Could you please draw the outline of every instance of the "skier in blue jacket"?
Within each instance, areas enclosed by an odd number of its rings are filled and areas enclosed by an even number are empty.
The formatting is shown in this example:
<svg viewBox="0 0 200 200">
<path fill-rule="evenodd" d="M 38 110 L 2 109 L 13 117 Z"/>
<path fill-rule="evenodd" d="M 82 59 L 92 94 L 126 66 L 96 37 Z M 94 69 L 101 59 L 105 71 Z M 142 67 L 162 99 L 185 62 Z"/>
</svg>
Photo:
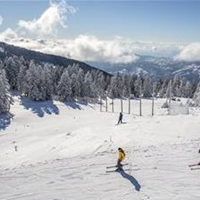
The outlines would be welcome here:
<svg viewBox="0 0 200 200">
<path fill-rule="evenodd" d="M 117 124 L 122 123 L 123 115 L 121 111 L 120 113 L 118 122 L 119 123 Z"/>
</svg>

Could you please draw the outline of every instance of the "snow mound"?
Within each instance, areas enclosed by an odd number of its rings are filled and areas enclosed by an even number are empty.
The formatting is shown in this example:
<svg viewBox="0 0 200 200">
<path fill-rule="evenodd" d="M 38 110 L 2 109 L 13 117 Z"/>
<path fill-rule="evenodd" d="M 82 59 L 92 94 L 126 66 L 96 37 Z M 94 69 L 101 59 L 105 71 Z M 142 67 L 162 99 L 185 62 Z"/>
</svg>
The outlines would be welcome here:
<svg viewBox="0 0 200 200">
<path fill-rule="evenodd" d="M 188 115 L 189 113 L 189 108 L 188 104 L 184 104 L 181 102 L 171 102 L 171 104 L 169 110 L 169 115 Z"/>
</svg>

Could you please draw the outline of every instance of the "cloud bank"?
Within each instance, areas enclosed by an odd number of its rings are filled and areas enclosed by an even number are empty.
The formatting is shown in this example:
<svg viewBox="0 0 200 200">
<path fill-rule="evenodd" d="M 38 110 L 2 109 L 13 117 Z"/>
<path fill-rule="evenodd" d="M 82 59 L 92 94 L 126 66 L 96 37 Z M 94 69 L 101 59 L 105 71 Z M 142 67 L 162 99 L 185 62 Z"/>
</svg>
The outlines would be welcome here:
<svg viewBox="0 0 200 200">
<path fill-rule="evenodd" d="M 176 56 L 175 55 L 175 59 L 185 61 L 200 61 L 200 43 L 192 43 L 182 48 L 181 52 Z"/>
<path fill-rule="evenodd" d="M 136 61 L 138 57 L 137 55 L 167 56 L 174 52 L 178 53 L 180 47 L 174 44 L 161 43 L 145 42 L 134 42 L 134 41 L 119 37 L 116 37 L 110 40 L 103 40 L 92 35 L 80 35 L 73 39 L 35 39 L 19 37 L 15 32 L 8 28 L 6 31 L 0 34 L 0 40 L 4 41 L 8 43 L 29 49 L 51 54 L 58 55 L 83 61 L 93 62 L 116 63 L 124 63 L 122 64 L 130 63 Z M 173 57 L 175 54 L 173 53 Z"/>
</svg>

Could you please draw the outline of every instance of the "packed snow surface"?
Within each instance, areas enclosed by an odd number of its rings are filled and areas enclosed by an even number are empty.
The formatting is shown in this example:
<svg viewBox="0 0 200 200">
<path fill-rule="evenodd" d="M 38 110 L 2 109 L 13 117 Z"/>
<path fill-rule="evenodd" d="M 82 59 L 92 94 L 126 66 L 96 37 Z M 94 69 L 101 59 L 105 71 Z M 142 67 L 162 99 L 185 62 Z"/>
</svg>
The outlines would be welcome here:
<svg viewBox="0 0 200 200">
<path fill-rule="evenodd" d="M 100 200 L 179 200 L 200 200 L 200 170 L 190 170 L 188 165 L 198 163 L 200 158 L 198 154 L 200 135 L 200 113 L 198 109 L 190 109 L 190 115 L 184 115 L 168 116 L 166 110 L 161 107 L 165 100 L 155 100 L 155 115 L 151 117 L 151 100 L 143 100 L 142 105 L 143 116 L 139 116 L 139 101 L 135 100 L 131 102 L 131 114 L 127 113 L 128 101 L 124 103 L 124 124 L 116 125 L 120 110 L 120 101 L 116 101 L 114 113 L 112 111 L 110 102 L 108 112 L 100 111 L 99 104 L 71 103 L 64 103 L 53 101 L 35 103 L 15 96 L 15 102 L 11 109 L 12 118 L 1 116 L 0 125 L 0 200 L 87 200 L 91 199 Z M 117 161 L 117 147 L 122 147 L 126 153 L 125 163 L 129 163 L 122 172 L 106 173 L 106 167 L 115 165 Z"/>
</svg>

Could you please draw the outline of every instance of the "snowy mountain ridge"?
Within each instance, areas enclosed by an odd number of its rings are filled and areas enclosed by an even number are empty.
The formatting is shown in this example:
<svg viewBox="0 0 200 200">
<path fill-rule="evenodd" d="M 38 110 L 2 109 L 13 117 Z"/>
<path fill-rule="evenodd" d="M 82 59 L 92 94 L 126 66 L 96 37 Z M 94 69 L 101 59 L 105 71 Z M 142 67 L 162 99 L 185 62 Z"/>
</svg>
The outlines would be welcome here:
<svg viewBox="0 0 200 200">
<path fill-rule="evenodd" d="M 200 67 L 200 62 L 186 62 L 174 60 L 171 58 L 160 57 L 146 56 L 137 55 L 138 59 L 134 62 L 126 64 L 118 63 L 119 64 L 103 63 L 90 62 L 90 64 L 94 65 L 110 73 L 114 73 L 121 72 L 140 74 L 141 72 L 147 74 L 156 79 L 161 78 L 172 77 L 176 75 L 178 75 L 187 79 L 190 80 L 194 79 L 197 80 L 199 79 Z"/>
</svg>

